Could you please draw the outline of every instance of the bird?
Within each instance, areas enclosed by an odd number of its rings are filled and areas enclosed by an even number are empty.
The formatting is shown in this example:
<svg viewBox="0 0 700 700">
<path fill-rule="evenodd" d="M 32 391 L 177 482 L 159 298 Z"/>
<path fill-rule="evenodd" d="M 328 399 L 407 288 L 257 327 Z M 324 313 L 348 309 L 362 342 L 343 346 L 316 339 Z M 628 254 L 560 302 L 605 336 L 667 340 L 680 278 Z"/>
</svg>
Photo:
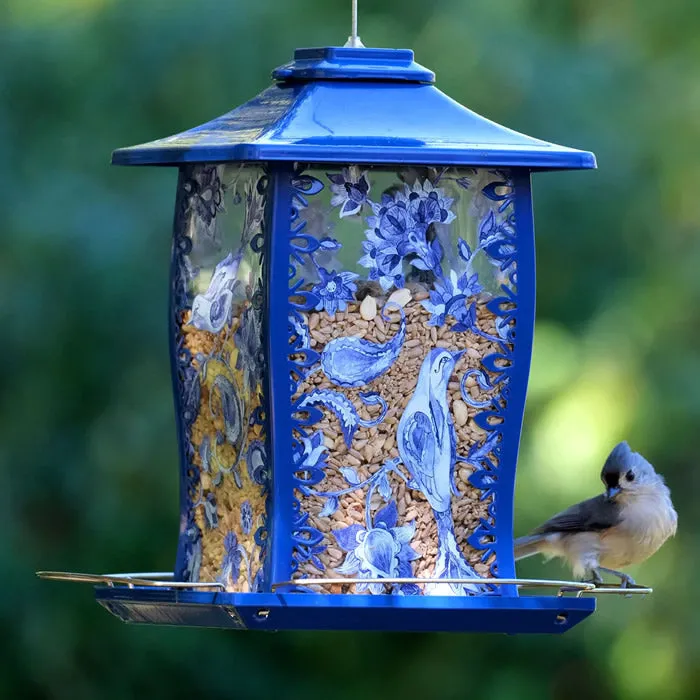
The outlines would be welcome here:
<svg viewBox="0 0 700 700">
<path fill-rule="evenodd" d="M 434 578 L 478 578 L 477 574 L 467 562 L 459 548 L 455 534 L 451 508 L 451 494 L 459 495 L 454 482 L 454 470 L 457 459 L 455 428 L 447 402 L 448 384 L 456 363 L 463 351 L 453 353 L 443 348 L 432 348 L 422 362 L 415 389 L 401 417 L 397 430 L 397 441 L 399 458 L 411 474 L 410 487 L 420 489 L 425 496 L 433 511 L 437 526 L 438 538 L 438 552 L 436 560 Z M 482 591 L 480 586 L 469 584 L 449 584 L 451 592 L 463 595 Z M 441 594 L 446 589 L 442 583 L 429 589 L 431 593 Z"/>
<path fill-rule="evenodd" d="M 671 537 L 676 534 L 678 517 L 672 503 L 670 491 L 663 478 L 641 454 L 633 451 L 624 440 L 615 446 L 606 459 L 600 476 L 605 488 L 604 493 L 576 504 L 555 515 L 528 535 L 514 540 L 515 561 L 537 554 L 542 554 L 548 559 L 556 557 L 566 560 L 573 570 L 575 578 L 599 585 L 603 582 L 602 574 L 606 573 L 619 578 L 621 588 L 636 586 L 634 579 L 619 570 L 646 561 Z"/>
</svg>

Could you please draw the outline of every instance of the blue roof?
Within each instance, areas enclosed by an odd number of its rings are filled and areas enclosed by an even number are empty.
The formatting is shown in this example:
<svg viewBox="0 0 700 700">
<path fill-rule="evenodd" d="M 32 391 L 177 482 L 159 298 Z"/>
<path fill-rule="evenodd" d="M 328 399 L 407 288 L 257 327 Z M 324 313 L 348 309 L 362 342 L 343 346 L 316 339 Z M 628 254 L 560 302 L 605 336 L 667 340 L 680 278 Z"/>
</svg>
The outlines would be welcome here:
<svg viewBox="0 0 700 700">
<path fill-rule="evenodd" d="M 174 165 L 187 162 L 276 161 L 497 166 L 517 166 L 535 169 L 575 169 L 596 168 L 595 155 L 528 137 L 489 120 L 458 104 L 434 86 L 434 74 L 413 61 L 413 51 L 405 50 L 328 47 L 296 50 L 294 61 L 273 71 L 276 83 L 249 101 L 218 118 L 171 137 L 115 151 L 111 162 L 122 165 Z"/>
</svg>

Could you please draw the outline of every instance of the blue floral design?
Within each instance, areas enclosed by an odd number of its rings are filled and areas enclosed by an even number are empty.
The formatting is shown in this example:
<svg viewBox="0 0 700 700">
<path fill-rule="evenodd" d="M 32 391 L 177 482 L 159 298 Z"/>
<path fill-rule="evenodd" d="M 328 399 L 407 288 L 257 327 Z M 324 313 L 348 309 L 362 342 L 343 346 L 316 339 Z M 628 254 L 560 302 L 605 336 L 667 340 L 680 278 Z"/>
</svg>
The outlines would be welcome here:
<svg viewBox="0 0 700 700">
<path fill-rule="evenodd" d="M 208 529 L 216 529 L 218 526 L 218 516 L 216 500 L 213 493 L 209 492 L 206 497 L 202 502 L 204 508 L 205 522 Z"/>
<path fill-rule="evenodd" d="M 201 387 L 199 373 L 194 367 L 188 365 L 183 372 L 182 411 L 182 415 L 185 422 L 188 426 L 192 424 L 196 418 L 198 413 L 201 395 Z"/>
<path fill-rule="evenodd" d="M 254 578 L 251 590 L 251 592 L 255 593 L 259 593 L 263 592 L 264 582 L 264 573 L 263 568 L 260 568 L 255 575 Z"/>
<path fill-rule="evenodd" d="M 511 180 L 504 175 L 503 180 L 491 182 L 491 183 L 482 188 L 482 194 L 491 201 L 499 203 L 498 212 L 503 213 L 515 200 L 515 189 Z"/>
<path fill-rule="evenodd" d="M 409 544 L 415 532 L 415 522 L 397 527 L 398 512 L 394 500 L 375 514 L 373 528 L 367 529 L 358 524 L 332 531 L 339 545 L 347 554 L 343 564 L 335 570 L 340 574 L 357 575 L 361 578 L 393 578 L 402 577 L 409 578 L 413 576 L 411 562 L 421 557 Z M 385 592 L 385 585 L 377 583 L 359 583 L 356 589 L 359 593 L 368 589 L 373 594 L 381 594 Z M 418 587 L 412 584 L 399 586 L 399 592 L 410 595 L 419 593 Z"/>
<path fill-rule="evenodd" d="M 514 220 L 511 216 L 502 221 L 498 221 L 493 211 L 484 216 L 479 226 L 479 247 L 484 250 L 491 260 L 493 264 L 499 266 L 500 271 L 504 271 L 515 262 L 516 241 Z"/>
<path fill-rule="evenodd" d="M 404 191 L 399 190 L 392 195 L 383 194 L 379 203 L 372 202 L 371 206 L 374 216 L 368 217 L 367 222 L 372 229 L 378 229 L 386 239 L 400 239 L 412 223 L 412 219 L 408 207 L 408 200 Z"/>
<path fill-rule="evenodd" d="M 459 323 L 472 328 L 476 318 L 471 315 L 476 311 L 471 309 L 472 305 L 467 305 L 468 298 L 481 292 L 482 288 L 478 281 L 478 277 L 476 273 L 470 275 L 470 270 L 459 276 L 452 270 L 450 277 L 438 279 L 434 282 L 434 287 L 430 292 L 430 298 L 422 302 L 423 307 L 431 314 L 428 324 L 434 326 L 441 326 L 445 324 L 448 315 L 452 315 Z M 455 327 L 452 329 L 458 331 L 464 329 Z"/>
<path fill-rule="evenodd" d="M 241 489 L 241 484 L 238 466 L 246 436 L 243 426 L 245 407 L 236 384 L 231 381 L 223 374 L 218 374 L 215 379 L 210 392 L 210 410 L 213 417 L 217 416 L 212 403 L 213 396 L 218 392 L 221 406 L 221 413 L 224 423 L 224 434 L 217 431 L 216 440 L 217 447 L 225 442 L 234 447 L 237 456 L 233 464 L 225 467 L 219 463 L 219 473 L 215 483 L 219 482 L 224 473 L 233 473 L 236 484 Z"/>
<path fill-rule="evenodd" d="M 250 501 L 246 500 L 241 504 L 240 511 L 240 518 L 242 531 L 246 535 L 250 534 L 253 524 L 253 510 Z"/>
<path fill-rule="evenodd" d="M 237 535 L 232 531 L 228 531 L 224 538 L 224 554 L 222 560 L 222 570 L 220 580 L 226 585 L 235 583 L 238 579 L 242 560 L 241 546 L 239 545 Z"/>
<path fill-rule="evenodd" d="M 407 198 L 409 211 L 413 221 L 427 225 L 434 223 L 449 224 L 457 217 L 451 210 L 454 199 L 446 196 L 442 189 L 433 186 L 429 179 L 425 179 L 422 184 L 419 179 L 410 189 L 407 184 L 405 193 Z"/>
<path fill-rule="evenodd" d="M 347 302 L 353 301 L 357 287 L 354 281 L 359 275 L 346 271 L 338 273 L 334 271 L 330 272 L 323 267 L 319 267 L 318 271 L 321 278 L 320 282 L 313 287 L 312 292 L 318 296 L 319 300 L 315 310 L 324 310 L 330 315 L 334 315 L 338 311 L 344 311 L 347 307 Z"/>
<path fill-rule="evenodd" d="M 438 278 L 442 276 L 440 262 L 444 253 L 437 239 L 429 240 L 428 235 L 429 227 L 434 224 L 450 224 L 456 217 L 450 209 L 454 200 L 446 196 L 443 190 L 432 185 L 426 178 L 423 182 L 417 181 L 411 186 L 405 185 L 403 190 L 396 191 L 393 195 L 383 194 L 380 203 L 371 203 L 373 215 L 367 218 L 368 228 L 363 246 L 365 254 L 359 263 L 370 270 L 369 279 L 378 281 L 386 292 L 391 286 L 403 287 L 405 280 L 403 274 L 403 261 L 405 260 L 419 270 L 433 271 Z"/>
<path fill-rule="evenodd" d="M 327 467 L 328 451 L 325 445 L 323 432 L 319 431 L 311 435 L 311 437 L 302 437 L 301 440 L 303 446 L 303 450 L 300 456 L 300 462 L 299 469 L 313 470 L 316 469 L 322 470 Z"/>
<path fill-rule="evenodd" d="M 212 455 L 211 446 L 209 435 L 205 435 L 202 439 L 199 450 L 202 467 L 202 471 L 206 473 L 211 473 L 212 469 L 211 464 Z"/>
<path fill-rule="evenodd" d="M 430 243 L 427 239 L 427 225 L 420 222 L 413 222 L 412 226 L 406 231 L 406 243 L 403 249 L 406 255 L 415 254 L 415 257 L 411 257 L 409 261 L 411 265 L 420 270 L 431 270 L 439 277 L 443 275 L 440 263 L 443 253 L 442 248 L 438 240 L 434 238 Z"/>
<path fill-rule="evenodd" d="M 262 335 L 259 314 L 255 307 L 249 306 L 244 312 L 241 318 L 240 324 L 235 333 L 234 337 L 238 353 L 235 368 L 243 372 L 244 381 L 250 392 L 255 392 L 262 379 L 265 360 L 262 344 Z"/>
<path fill-rule="evenodd" d="M 347 446 L 350 447 L 355 433 L 360 426 L 367 427 L 372 427 L 379 424 L 384 419 L 387 409 L 386 401 L 376 392 L 359 392 L 359 398 L 365 405 L 381 405 L 381 413 L 373 419 L 367 420 L 360 418 L 356 408 L 352 401 L 342 393 L 328 389 L 316 389 L 303 395 L 293 406 L 293 413 L 300 411 L 306 413 L 310 408 L 320 405 L 334 413 L 340 421 L 341 430 Z"/>
<path fill-rule="evenodd" d="M 211 225 L 218 212 L 223 210 L 223 186 L 219 175 L 217 166 L 203 166 L 195 171 L 192 177 L 184 183 L 183 188 L 189 196 L 189 207 L 207 226 Z"/>
<path fill-rule="evenodd" d="M 314 432 L 310 437 L 300 436 L 301 450 L 295 450 L 293 456 L 294 468 L 297 473 L 297 480 L 301 489 L 305 490 L 323 480 L 329 454 L 324 442 L 324 436 L 322 431 Z"/>
<path fill-rule="evenodd" d="M 342 174 L 336 174 L 326 173 L 331 183 L 330 189 L 332 193 L 331 206 L 340 208 L 340 218 L 357 214 L 361 211 L 362 206 L 367 202 L 370 186 L 367 176 L 367 171 L 360 172 L 356 166 L 343 169 Z"/>
<path fill-rule="evenodd" d="M 265 444 L 259 440 L 254 440 L 249 444 L 246 461 L 248 474 L 250 479 L 260 486 L 265 486 L 267 482 L 266 459 L 267 461 Z"/>
<path fill-rule="evenodd" d="M 359 260 L 359 264 L 369 269 L 368 279 L 379 283 L 384 291 L 389 290 L 392 286 L 403 287 L 405 282 L 403 271 L 403 256 L 399 249 L 401 242 L 400 236 L 384 235 L 378 227 L 366 230 L 366 237 L 362 244 L 365 255 Z M 375 218 L 370 216 L 368 223 Z"/>
</svg>

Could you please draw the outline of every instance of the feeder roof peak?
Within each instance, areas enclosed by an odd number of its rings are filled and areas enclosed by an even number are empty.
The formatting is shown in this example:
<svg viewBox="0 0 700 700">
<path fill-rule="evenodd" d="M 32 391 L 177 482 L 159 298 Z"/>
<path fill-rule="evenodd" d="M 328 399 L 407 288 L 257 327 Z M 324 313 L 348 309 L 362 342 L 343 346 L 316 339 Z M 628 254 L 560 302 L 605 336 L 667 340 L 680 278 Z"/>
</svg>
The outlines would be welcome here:
<svg viewBox="0 0 700 700">
<path fill-rule="evenodd" d="M 292 61 L 272 71 L 274 84 L 249 101 L 218 118 L 178 134 L 152 142 L 115 151 L 111 162 L 123 165 L 174 165 L 190 162 L 271 161 L 334 163 L 468 165 L 483 167 L 523 167 L 535 170 L 596 168 L 595 155 L 530 137 L 498 124 L 462 106 L 434 86 L 434 73 L 415 62 L 412 50 L 344 47 L 298 48 Z"/>
</svg>

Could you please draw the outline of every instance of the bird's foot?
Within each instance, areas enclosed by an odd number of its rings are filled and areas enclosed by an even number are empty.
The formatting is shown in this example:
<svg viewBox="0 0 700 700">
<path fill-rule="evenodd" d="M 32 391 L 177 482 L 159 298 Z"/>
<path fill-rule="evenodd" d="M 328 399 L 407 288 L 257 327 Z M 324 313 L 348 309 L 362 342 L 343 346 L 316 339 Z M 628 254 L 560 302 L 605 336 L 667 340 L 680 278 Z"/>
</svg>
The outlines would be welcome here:
<svg viewBox="0 0 700 700">
<path fill-rule="evenodd" d="M 620 587 L 623 588 L 636 587 L 637 585 L 634 579 L 627 575 L 623 574 L 620 579 Z"/>
<path fill-rule="evenodd" d="M 609 574 L 617 577 L 620 581 L 620 588 L 627 588 L 636 587 L 637 585 L 634 579 L 625 573 L 603 567 L 599 567 L 599 570 Z"/>
<path fill-rule="evenodd" d="M 622 572 L 611 569 L 600 567 L 600 570 L 615 576 L 619 578 L 620 582 L 619 587 L 621 589 L 640 588 L 644 588 L 644 586 L 639 586 L 632 577 Z M 624 598 L 631 598 L 632 594 L 626 594 Z"/>
</svg>

